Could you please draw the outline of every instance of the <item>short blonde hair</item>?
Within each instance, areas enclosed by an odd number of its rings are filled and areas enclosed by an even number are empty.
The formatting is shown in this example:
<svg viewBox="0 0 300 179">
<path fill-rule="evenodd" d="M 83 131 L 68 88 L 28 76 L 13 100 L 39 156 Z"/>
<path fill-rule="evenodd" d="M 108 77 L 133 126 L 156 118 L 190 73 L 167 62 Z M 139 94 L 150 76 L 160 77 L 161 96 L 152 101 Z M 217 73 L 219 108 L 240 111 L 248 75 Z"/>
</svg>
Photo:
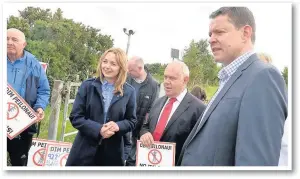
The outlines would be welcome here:
<svg viewBox="0 0 300 179">
<path fill-rule="evenodd" d="M 103 84 L 104 76 L 101 70 L 102 68 L 102 62 L 108 53 L 110 52 L 114 54 L 115 54 L 117 63 L 120 67 L 120 70 L 117 76 L 117 79 L 114 85 L 115 87 L 114 94 L 118 93 L 119 92 L 122 97 L 124 92 L 123 89 L 123 87 L 126 81 L 127 75 L 127 60 L 128 62 L 127 56 L 123 50 L 119 48 L 110 48 L 103 53 L 99 60 L 97 68 L 97 78 L 98 76 Z"/>
<path fill-rule="evenodd" d="M 272 63 L 272 59 L 268 54 L 264 53 L 258 53 L 258 56 L 259 58 L 267 63 Z"/>
</svg>

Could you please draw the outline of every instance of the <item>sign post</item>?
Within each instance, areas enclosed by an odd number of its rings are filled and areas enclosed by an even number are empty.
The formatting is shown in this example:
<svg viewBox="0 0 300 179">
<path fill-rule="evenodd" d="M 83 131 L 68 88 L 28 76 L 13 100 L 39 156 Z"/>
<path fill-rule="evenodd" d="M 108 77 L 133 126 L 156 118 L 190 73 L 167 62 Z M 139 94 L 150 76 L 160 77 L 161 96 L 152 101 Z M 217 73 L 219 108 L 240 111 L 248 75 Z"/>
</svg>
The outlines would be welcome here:
<svg viewBox="0 0 300 179">
<path fill-rule="evenodd" d="M 174 62 L 174 58 L 179 59 L 179 51 L 180 50 L 176 49 L 171 48 L 171 59 L 172 57 Z"/>
</svg>

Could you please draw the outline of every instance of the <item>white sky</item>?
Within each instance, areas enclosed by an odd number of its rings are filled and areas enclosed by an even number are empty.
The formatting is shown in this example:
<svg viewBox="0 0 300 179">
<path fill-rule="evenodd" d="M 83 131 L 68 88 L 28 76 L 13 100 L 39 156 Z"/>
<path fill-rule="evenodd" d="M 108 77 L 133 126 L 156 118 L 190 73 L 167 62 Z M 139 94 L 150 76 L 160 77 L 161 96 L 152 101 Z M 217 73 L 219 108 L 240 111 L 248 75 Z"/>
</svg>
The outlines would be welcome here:
<svg viewBox="0 0 300 179">
<path fill-rule="evenodd" d="M 184 48 L 188 46 L 192 39 L 197 40 L 208 38 L 208 33 L 209 17 L 210 13 L 222 6 L 227 6 L 233 4 L 219 3 L 198 3 L 54 3 L 6 3 L 4 7 L 4 17 L 8 17 L 8 15 L 18 15 L 18 10 L 22 10 L 29 6 L 40 7 L 44 9 L 49 8 L 54 12 L 57 8 L 61 8 L 65 17 L 73 19 L 76 22 L 80 22 L 93 27 L 101 29 L 101 33 L 111 35 L 114 40 L 114 46 L 126 50 L 127 40 L 127 35 L 124 34 L 123 28 L 132 29 L 135 33 L 131 38 L 129 52 L 128 56 L 138 55 L 144 58 L 145 63 L 167 63 L 171 61 L 170 53 L 172 48 L 176 48 L 180 50 L 181 55 Z M 282 71 L 283 68 L 291 63 L 292 43 L 292 35 L 291 4 L 285 3 L 261 3 L 241 4 L 240 2 L 239 6 L 246 6 L 251 9 L 256 19 L 256 25 L 257 27 L 255 48 L 257 52 L 264 52 L 271 55 L 274 65 Z"/>
</svg>

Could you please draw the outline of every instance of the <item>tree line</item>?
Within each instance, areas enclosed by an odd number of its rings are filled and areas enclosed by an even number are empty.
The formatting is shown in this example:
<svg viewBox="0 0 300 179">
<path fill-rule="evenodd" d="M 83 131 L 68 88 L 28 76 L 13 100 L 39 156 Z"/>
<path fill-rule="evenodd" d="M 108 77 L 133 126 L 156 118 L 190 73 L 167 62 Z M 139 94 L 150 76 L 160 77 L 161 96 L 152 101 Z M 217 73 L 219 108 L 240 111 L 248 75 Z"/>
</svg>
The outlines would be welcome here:
<svg viewBox="0 0 300 179">
<path fill-rule="evenodd" d="M 47 70 L 47 74 L 51 87 L 54 80 L 71 81 L 75 81 L 76 75 L 79 75 L 80 80 L 84 80 L 93 73 L 96 68 L 100 55 L 109 48 L 113 47 L 113 38 L 109 35 L 102 34 L 100 29 L 85 25 L 63 17 L 63 11 L 59 8 L 52 14 L 50 9 L 44 9 L 32 7 L 28 7 L 19 12 L 19 16 L 10 16 L 7 20 L 7 28 L 17 28 L 25 33 L 27 44 L 26 50 L 34 54 L 40 61 L 48 63 L 49 67 Z"/>
<path fill-rule="evenodd" d="M 110 35 L 100 33 L 101 30 L 84 24 L 80 22 L 75 22 L 71 19 L 68 19 L 63 16 L 63 11 L 59 8 L 53 13 L 48 9 L 42 9 L 38 7 L 28 7 L 19 12 L 19 16 L 10 16 L 7 20 L 7 28 L 17 28 L 24 32 L 28 44 L 26 50 L 34 54 L 40 61 L 48 63 L 47 75 L 52 88 L 53 80 L 71 81 L 75 81 L 76 75 L 79 75 L 81 81 L 92 75 L 95 71 L 100 55 L 106 50 L 114 46 L 113 39 Z M 209 45 L 207 39 L 202 39 L 198 41 L 192 40 L 189 45 L 184 50 L 182 60 L 186 63 L 190 70 L 190 78 L 189 87 L 197 85 L 218 86 L 217 72 L 222 68 L 214 62 L 213 57 L 208 49 Z M 163 75 L 166 64 L 156 63 L 146 65 L 149 71 L 158 81 L 163 82 Z M 287 66 L 282 73 L 287 83 L 288 71 Z"/>
<path fill-rule="evenodd" d="M 209 49 L 209 44 L 207 39 L 202 39 L 198 41 L 192 40 L 189 45 L 189 46 L 184 49 L 182 61 L 186 63 L 189 68 L 190 72 L 190 80 L 188 85 L 189 89 L 196 85 L 203 86 L 218 86 L 218 79 L 217 75 L 222 67 L 215 62 L 211 53 L 208 49 Z M 146 64 L 148 70 L 152 74 L 161 82 L 163 81 L 164 68 L 165 69 L 167 64 L 159 63 L 155 63 L 151 64 Z M 288 68 L 284 67 L 283 71 L 281 72 L 287 86 L 288 84 Z"/>
</svg>

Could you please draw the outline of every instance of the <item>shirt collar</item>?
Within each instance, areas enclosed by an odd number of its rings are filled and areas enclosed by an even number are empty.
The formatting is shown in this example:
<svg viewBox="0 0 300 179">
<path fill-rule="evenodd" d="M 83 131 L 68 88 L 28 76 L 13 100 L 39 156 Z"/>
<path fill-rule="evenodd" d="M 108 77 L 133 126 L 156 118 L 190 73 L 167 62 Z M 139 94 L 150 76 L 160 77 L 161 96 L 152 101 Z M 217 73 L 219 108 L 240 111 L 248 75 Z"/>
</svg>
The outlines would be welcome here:
<svg viewBox="0 0 300 179">
<path fill-rule="evenodd" d="M 180 104 L 181 102 L 185 96 L 187 92 L 187 91 L 186 87 L 176 98 L 176 99 Z M 170 100 L 170 98 L 167 99 Z"/>
<path fill-rule="evenodd" d="M 105 86 L 113 86 L 113 84 L 109 83 L 108 82 L 108 81 L 104 79 L 102 84 Z"/>
<path fill-rule="evenodd" d="M 255 52 L 251 50 L 251 51 L 245 53 L 237 58 L 228 65 L 224 67 L 220 70 L 218 74 L 218 78 L 222 81 L 226 80 L 227 79 L 232 76 L 232 75 L 238 68 L 240 66 L 252 55 L 255 53 Z"/>
<path fill-rule="evenodd" d="M 140 84 L 145 81 L 143 80 L 141 80 L 134 78 L 133 79 L 136 83 Z"/>
<path fill-rule="evenodd" d="M 24 61 L 27 55 L 27 51 L 25 49 L 23 52 L 23 57 L 16 59 L 13 63 L 17 62 L 19 60 L 20 61 Z M 11 62 L 8 57 L 7 55 L 7 61 Z"/>
</svg>

